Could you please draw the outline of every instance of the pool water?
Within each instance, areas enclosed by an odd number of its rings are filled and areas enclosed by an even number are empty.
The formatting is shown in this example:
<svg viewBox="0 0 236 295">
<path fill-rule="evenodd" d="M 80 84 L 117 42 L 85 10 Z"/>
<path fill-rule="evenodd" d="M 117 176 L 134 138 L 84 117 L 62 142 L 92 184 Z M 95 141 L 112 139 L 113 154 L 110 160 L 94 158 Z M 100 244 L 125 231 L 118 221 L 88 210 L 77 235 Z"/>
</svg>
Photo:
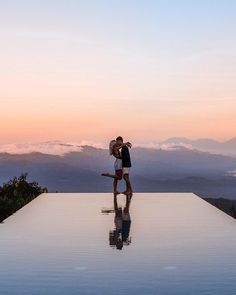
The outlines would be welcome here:
<svg viewBox="0 0 236 295">
<path fill-rule="evenodd" d="M 44 295 L 76 294 L 89 295 L 98 294 L 102 295 L 139 294 L 176 294 L 185 295 L 198 294 L 231 295 L 235 293 L 236 287 L 236 221 L 192 193 L 135 193 L 131 199 L 119 194 L 116 199 L 111 193 L 70 193 L 43 194 L 0 224 L 0 260 L 1 264 L 0 273 L 0 295 Z"/>
</svg>

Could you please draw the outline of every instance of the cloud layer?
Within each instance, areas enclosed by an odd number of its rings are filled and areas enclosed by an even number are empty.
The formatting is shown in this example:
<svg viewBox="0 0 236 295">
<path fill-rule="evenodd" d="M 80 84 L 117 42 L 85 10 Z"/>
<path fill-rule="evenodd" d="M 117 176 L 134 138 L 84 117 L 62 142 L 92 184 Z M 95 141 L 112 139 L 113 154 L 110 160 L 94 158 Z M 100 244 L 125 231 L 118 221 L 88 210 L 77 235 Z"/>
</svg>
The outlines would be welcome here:
<svg viewBox="0 0 236 295">
<path fill-rule="evenodd" d="M 78 143 L 76 142 L 47 141 L 49 142 L 35 143 L 13 144 L 6 144 L 0 145 L 0 153 L 19 154 L 26 154 L 36 152 L 53 155 L 58 155 L 62 156 L 68 153 L 73 152 L 80 152 L 83 150 L 83 146 L 88 145 L 97 148 L 101 148 L 106 149 L 107 147 L 103 145 L 98 143 L 94 143 L 87 141 L 83 141 Z M 149 143 L 145 144 L 136 144 L 135 147 L 140 147 L 157 149 L 168 150 L 174 150 L 183 148 L 192 149 L 191 145 L 180 143 L 178 145 L 174 144 L 168 144 Z"/>
<path fill-rule="evenodd" d="M 107 147 L 102 144 L 98 143 L 93 143 L 85 140 L 80 142 L 71 142 L 51 141 L 36 143 L 11 144 L 6 144 L 0 145 L 0 153 L 17 154 L 26 154 L 38 152 L 39 153 L 51 155 L 57 155 L 62 156 L 68 153 L 73 152 L 80 152 L 83 150 L 83 146 L 88 145 L 97 148 L 101 148 L 106 149 Z M 188 149 L 192 149 L 192 146 L 184 143 L 179 143 L 178 145 L 174 144 L 165 144 L 152 143 L 148 144 L 135 144 L 134 147 L 138 147 L 158 149 L 167 150 L 174 150 L 184 148 Z"/>
<path fill-rule="evenodd" d="M 53 155 L 59 155 L 61 156 L 67 153 L 72 152 L 78 152 L 82 151 L 82 147 L 78 144 L 72 143 L 63 143 L 59 141 L 54 141 L 52 142 L 35 143 L 15 144 L 8 144 L 0 145 L 0 153 L 19 154 L 26 154 L 36 152 Z"/>
</svg>

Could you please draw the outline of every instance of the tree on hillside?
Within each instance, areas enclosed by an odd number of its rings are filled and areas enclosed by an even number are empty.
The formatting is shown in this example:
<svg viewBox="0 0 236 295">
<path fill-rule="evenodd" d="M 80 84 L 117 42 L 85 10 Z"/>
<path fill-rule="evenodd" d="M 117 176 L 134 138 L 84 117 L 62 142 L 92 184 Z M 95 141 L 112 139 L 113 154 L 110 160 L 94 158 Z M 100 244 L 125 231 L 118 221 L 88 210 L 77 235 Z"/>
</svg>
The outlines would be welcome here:
<svg viewBox="0 0 236 295">
<path fill-rule="evenodd" d="M 19 176 L 20 177 L 15 177 L 8 182 L 3 184 L 0 188 L 0 222 L 9 216 L 31 201 L 35 198 L 42 193 L 47 192 L 47 189 L 39 186 L 37 182 L 33 181 L 34 182 L 27 182 L 27 173 L 26 173 Z"/>
</svg>

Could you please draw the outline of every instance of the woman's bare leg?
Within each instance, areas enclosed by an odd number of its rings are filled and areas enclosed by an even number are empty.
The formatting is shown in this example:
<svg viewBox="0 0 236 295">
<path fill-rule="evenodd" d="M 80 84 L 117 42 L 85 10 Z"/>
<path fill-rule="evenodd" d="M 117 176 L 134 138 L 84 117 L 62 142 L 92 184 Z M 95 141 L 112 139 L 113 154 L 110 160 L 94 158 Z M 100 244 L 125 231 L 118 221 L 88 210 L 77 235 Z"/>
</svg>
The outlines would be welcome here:
<svg viewBox="0 0 236 295">
<path fill-rule="evenodd" d="M 112 174 L 108 173 L 103 173 L 100 175 L 112 178 L 116 179 L 114 178 L 118 178 L 117 175 Z"/>
<path fill-rule="evenodd" d="M 116 193 L 116 196 L 119 192 L 117 190 L 118 179 L 116 178 L 114 178 L 113 185 L 113 191 L 115 195 Z"/>
<path fill-rule="evenodd" d="M 118 193 L 117 188 L 118 180 L 122 180 L 122 170 L 120 169 L 118 170 L 116 170 L 116 174 L 104 173 L 100 174 L 103 176 L 109 177 L 114 179 L 113 184 L 113 188 L 114 194 L 119 194 L 119 191 Z"/>
</svg>

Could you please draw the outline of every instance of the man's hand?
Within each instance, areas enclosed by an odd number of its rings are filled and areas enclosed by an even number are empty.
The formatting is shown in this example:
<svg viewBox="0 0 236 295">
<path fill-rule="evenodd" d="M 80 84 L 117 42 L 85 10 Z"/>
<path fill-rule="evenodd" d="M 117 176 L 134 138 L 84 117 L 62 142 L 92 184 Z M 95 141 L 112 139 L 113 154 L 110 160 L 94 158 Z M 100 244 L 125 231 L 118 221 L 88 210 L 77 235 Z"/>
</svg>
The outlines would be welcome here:
<svg viewBox="0 0 236 295">
<path fill-rule="evenodd" d="M 127 143 L 123 143 L 120 145 L 118 145 L 114 147 L 114 151 L 118 151 L 120 149 L 125 146 L 128 146 L 130 149 L 132 146 L 133 145 L 129 142 L 125 142 Z"/>
</svg>

